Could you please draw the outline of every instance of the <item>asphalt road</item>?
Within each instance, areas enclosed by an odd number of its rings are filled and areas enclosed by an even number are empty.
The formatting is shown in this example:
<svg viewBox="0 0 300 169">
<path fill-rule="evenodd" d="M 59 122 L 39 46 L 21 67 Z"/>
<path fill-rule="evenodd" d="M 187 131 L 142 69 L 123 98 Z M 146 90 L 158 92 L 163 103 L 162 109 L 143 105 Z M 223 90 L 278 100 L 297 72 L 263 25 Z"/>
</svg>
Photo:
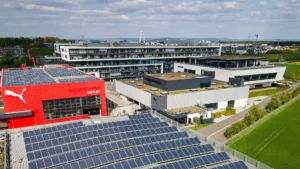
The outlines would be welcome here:
<svg viewBox="0 0 300 169">
<path fill-rule="evenodd" d="M 227 128 L 234 123 L 243 119 L 245 115 L 247 115 L 250 109 L 251 108 L 249 108 L 229 118 L 218 123 L 216 123 L 206 127 L 199 130 L 200 134 L 201 134 L 207 137 L 208 139 L 216 141 L 222 143 L 224 143 L 227 139 L 224 135 L 224 133 L 226 129 Z M 270 101 L 271 97 L 266 97 L 268 98 L 263 99 L 261 103 L 257 104 L 261 107 L 264 108 L 267 104 Z M 299 86 L 295 86 L 289 89 L 290 91 L 295 89 L 295 88 Z"/>
</svg>

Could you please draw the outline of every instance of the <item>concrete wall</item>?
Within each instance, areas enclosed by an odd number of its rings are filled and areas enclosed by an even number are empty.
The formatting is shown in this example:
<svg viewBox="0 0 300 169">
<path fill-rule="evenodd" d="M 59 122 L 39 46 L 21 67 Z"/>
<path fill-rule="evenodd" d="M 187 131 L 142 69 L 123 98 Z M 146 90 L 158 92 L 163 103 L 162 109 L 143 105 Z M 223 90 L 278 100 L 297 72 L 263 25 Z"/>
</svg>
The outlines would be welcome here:
<svg viewBox="0 0 300 169">
<path fill-rule="evenodd" d="M 190 106 L 193 106 L 197 104 L 197 100 L 199 100 L 202 104 L 206 104 L 219 102 L 223 102 L 223 107 L 225 106 L 224 102 L 226 102 L 230 100 L 235 100 L 246 99 L 248 98 L 249 90 L 249 86 L 244 86 L 242 87 L 230 88 L 224 89 L 210 90 L 198 92 L 194 92 L 181 94 L 172 95 L 168 95 L 167 102 L 167 109 L 171 109 Z"/>
<path fill-rule="evenodd" d="M 121 94 L 132 99 L 141 103 L 145 105 L 146 106 L 151 107 L 151 94 L 142 90 L 139 89 L 131 86 L 119 81 L 116 81 L 116 91 Z"/>
<path fill-rule="evenodd" d="M 247 104 L 248 99 L 246 98 L 242 99 L 239 99 L 235 100 L 234 107 L 240 107 L 248 105 Z"/>
<path fill-rule="evenodd" d="M 192 65 L 180 63 L 174 63 L 174 72 L 184 72 L 184 68 L 188 69 L 195 70 L 196 74 L 202 75 L 201 74 L 201 70 L 212 71 L 216 72 L 215 73 L 215 79 L 218 80 L 227 82 L 229 81 L 229 77 L 233 77 L 233 72 L 229 70 L 216 69 L 216 68 L 205 67 L 197 65 Z M 220 70 L 222 71 L 219 71 Z"/>
<path fill-rule="evenodd" d="M 228 105 L 228 101 L 221 101 L 223 102 L 218 102 L 218 109 L 225 109 Z"/>
</svg>

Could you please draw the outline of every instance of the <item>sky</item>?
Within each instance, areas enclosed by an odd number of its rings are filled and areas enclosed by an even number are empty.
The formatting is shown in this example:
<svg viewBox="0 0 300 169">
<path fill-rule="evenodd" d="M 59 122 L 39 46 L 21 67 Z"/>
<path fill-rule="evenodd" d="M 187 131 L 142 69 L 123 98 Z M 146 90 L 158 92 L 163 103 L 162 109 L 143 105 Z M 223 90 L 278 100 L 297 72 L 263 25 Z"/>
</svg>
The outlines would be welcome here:
<svg viewBox="0 0 300 169">
<path fill-rule="evenodd" d="M 0 37 L 25 37 L 54 36 L 62 38 L 81 38 L 83 34 L 85 38 L 138 38 L 141 30 L 143 31 L 146 38 L 159 38 L 163 37 L 186 38 L 219 38 L 248 39 L 249 36 L 254 39 L 253 34 L 259 33 L 261 39 L 300 39 L 300 0 L 221 0 L 0 0 Z"/>
</svg>

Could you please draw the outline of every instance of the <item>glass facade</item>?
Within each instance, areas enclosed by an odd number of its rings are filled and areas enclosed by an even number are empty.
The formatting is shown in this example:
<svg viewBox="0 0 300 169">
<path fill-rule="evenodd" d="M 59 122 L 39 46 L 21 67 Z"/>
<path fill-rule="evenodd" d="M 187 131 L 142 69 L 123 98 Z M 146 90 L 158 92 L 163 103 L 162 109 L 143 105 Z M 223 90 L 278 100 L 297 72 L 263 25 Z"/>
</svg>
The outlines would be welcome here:
<svg viewBox="0 0 300 169">
<path fill-rule="evenodd" d="M 239 76 L 235 76 L 235 78 L 239 78 L 244 79 L 245 82 L 250 81 L 264 80 L 271 79 L 275 79 L 277 74 L 278 73 L 267 73 L 269 74 L 265 74 L 249 75 Z"/>
<path fill-rule="evenodd" d="M 79 116 L 85 114 L 91 115 L 92 114 L 100 114 L 100 96 L 90 96 L 88 97 L 69 98 L 67 99 L 47 100 L 46 100 L 42 102 L 43 104 L 45 119 L 49 120 L 52 119 L 68 117 Z"/>
</svg>

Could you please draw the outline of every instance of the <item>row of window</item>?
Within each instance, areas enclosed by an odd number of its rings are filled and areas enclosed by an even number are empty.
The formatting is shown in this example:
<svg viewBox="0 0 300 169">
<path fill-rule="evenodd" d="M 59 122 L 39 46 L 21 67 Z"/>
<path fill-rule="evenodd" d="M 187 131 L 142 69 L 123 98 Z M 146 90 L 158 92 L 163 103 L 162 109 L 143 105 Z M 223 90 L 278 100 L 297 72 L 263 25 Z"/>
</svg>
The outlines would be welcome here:
<svg viewBox="0 0 300 169">
<path fill-rule="evenodd" d="M 84 111 L 84 110 L 91 109 L 100 108 L 100 96 L 91 96 L 87 97 L 83 97 L 73 98 L 64 99 L 50 100 L 46 100 L 42 102 L 43 104 L 45 119 L 52 119 L 59 118 L 76 116 L 83 115 Z"/>
<path fill-rule="evenodd" d="M 252 75 L 236 76 L 235 77 L 235 78 L 239 78 L 244 79 L 245 82 L 250 81 L 264 80 L 271 79 L 275 79 L 277 74 L 278 73 L 267 73 L 269 74 L 264 74 Z"/>
</svg>

